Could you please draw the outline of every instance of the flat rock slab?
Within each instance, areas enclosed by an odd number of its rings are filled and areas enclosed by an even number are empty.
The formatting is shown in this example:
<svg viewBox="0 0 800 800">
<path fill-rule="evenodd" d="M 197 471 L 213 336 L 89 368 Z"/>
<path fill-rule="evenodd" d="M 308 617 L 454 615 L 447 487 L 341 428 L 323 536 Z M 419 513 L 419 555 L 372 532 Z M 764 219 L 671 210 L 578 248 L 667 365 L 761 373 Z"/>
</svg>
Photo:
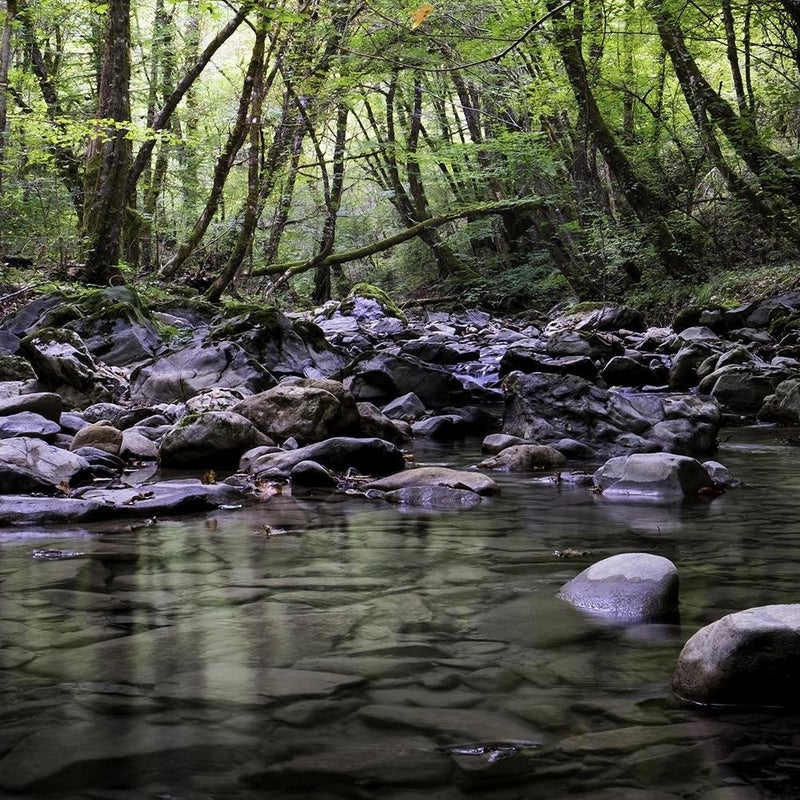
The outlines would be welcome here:
<svg viewBox="0 0 800 800">
<path fill-rule="evenodd" d="M 437 486 L 411 486 L 385 493 L 384 499 L 388 502 L 407 508 L 418 508 L 436 510 L 448 510 L 464 508 L 473 508 L 480 505 L 483 501 L 480 495 L 471 490 Z"/>
<path fill-rule="evenodd" d="M 0 440 L 17 436 L 47 437 L 52 436 L 60 432 L 60 425 L 35 412 L 27 411 L 23 411 L 5 416 L 0 416 Z"/>
<path fill-rule="evenodd" d="M 327 698 L 345 689 L 354 687 L 364 681 L 358 676 L 289 668 L 256 668 L 223 661 L 211 663 L 200 671 L 182 672 L 155 687 L 152 692 L 153 696 L 185 700 L 254 706 L 262 706 L 277 699 Z"/>
<path fill-rule="evenodd" d="M 45 522 L 58 523 L 84 521 L 102 517 L 107 511 L 105 505 L 97 500 L 48 497 L 33 497 L 26 495 L 0 495 L 0 525 L 20 525 Z"/>
<path fill-rule="evenodd" d="M 679 657 L 673 680 L 673 691 L 682 699 L 701 704 L 776 706 L 800 707 L 800 604 L 784 604 L 752 608 L 726 616 L 700 630 L 688 640 Z"/>
<path fill-rule="evenodd" d="M 583 571 L 563 586 L 558 596 L 572 605 L 585 610 L 628 621 L 655 621 L 667 619 L 676 614 L 678 602 L 678 572 L 674 564 L 666 558 L 645 553 L 626 553 L 610 557 L 594 564 Z"/>
<path fill-rule="evenodd" d="M 415 469 L 405 470 L 367 484 L 366 489 L 390 492 L 410 487 L 435 486 L 463 489 L 482 495 L 491 495 L 499 492 L 499 488 L 493 479 L 480 473 L 463 470 L 457 470 L 441 467 L 422 467 Z"/>
<path fill-rule="evenodd" d="M 251 740 L 230 730 L 217 730 L 185 725 L 152 725 L 139 721 L 133 726 L 128 718 L 115 719 L 107 717 L 102 722 L 83 722 L 49 727 L 34 733 L 12 748 L 0 762 L 0 788 L 15 791 L 62 791 L 70 789 L 115 785 L 123 765 L 134 773 L 142 773 L 160 763 L 166 771 L 170 762 L 194 757 L 199 765 L 218 764 L 220 769 L 234 757 L 236 750 L 252 744 Z"/>
</svg>

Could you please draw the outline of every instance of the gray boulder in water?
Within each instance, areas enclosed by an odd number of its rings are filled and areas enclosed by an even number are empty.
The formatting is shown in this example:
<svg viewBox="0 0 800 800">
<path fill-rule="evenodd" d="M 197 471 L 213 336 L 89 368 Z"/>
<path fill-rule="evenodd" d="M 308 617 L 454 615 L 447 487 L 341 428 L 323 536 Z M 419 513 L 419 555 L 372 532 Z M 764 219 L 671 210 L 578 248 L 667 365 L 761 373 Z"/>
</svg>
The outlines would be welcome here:
<svg viewBox="0 0 800 800">
<path fill-rule="evenodd" d="M 678 588 L 679 582 L 677 569 L 671 561 L 660 556 L 644 553 L 623 553 L 600 561 L 587 568 L 562 587 L 558 596 L 572 605 L 585 610 L 628 621 L 645 622 L 666 620 L 676 615 L 678 603 Z"/>
<path fill-rule="evenodd" d="M 595 486 L 606 496 L 639 497 L 670 499 L 697 498 L 702 490 L 713 490 L 713 482 L 707 470 L 696 459 L 667 453 L 643 453 L 627 456 L 621 456 L 610 459 L 595 472 L 593 478 Z"/>
<path fill-rule="evenodd" d="M 700 630 L 688 640 L 680 654 L 673 678 L 673 690 L 680 699 L 702 704 L 780 706 L 800 706 L 800 604 L 785 604 L 752 608 L 726 616 Z"/>
</svg>

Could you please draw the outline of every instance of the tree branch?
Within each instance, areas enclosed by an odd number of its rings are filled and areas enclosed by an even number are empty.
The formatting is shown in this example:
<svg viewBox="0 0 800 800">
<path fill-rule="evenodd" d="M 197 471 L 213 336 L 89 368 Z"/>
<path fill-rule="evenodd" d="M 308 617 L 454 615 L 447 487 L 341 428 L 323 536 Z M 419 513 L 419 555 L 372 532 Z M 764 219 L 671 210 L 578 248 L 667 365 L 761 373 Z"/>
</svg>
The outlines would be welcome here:
<svg viewBox="0 0 800 800">
<path fill-rule="evenodd" d="M 254 269 L 250 275 L 257 276 L 281 274 L 284 280 L 318 266 L 333 266 L 364 258 L 389 249 L 433 229 L 462 218 L 476 219 L 517 210 L 535 207 L 540 203 L 539 198 L 529 197 L 522 199 L 481 204 L 462 208 L 455 211 L 429 218 L 397 233 L 376 242 L 348 251 L 330 254 L 320 261 L 312 258 L 306 260 L 273 264 Z"/>
</svg>

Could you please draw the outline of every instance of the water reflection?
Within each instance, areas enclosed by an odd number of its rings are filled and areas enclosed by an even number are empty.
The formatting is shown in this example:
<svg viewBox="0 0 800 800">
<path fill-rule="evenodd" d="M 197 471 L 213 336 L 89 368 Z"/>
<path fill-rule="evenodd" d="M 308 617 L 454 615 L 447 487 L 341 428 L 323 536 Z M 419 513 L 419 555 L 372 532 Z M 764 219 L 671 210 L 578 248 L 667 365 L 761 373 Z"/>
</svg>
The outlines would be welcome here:
<svg viewBox="0 0 800 800">
<path fill-rule="evenodd" d="M 40 798 L 224 797 L 229 798 L 459 798 L 466 789 L 484 797 L 560 798 L 796 797 L 800 791 L 793 746 L 797 723 L 791 716 L 704 713 L 673 702 L 668 683 L 681 643 L 701 625 L 747 606 L 796 601 L 796 565 L 800 552 L 795 450 L 770 431 L 735 431 L 718 456 L 750 485 L 711 502 L 657 506 L 603 502 L 583 488 L 542 484 L 527 476 L 500 475 L 504 493 L 476 509 L 448 514 L 398 510 L 363 498 L 276 495 L 264 505 L 130 529 L 127 525 L 0 532 L 0 748 L 0 790 Z M 593 561 L 626 550 L 655 552 L 675 560 L 681 574 L 681 625 L 619 626 L 584 614 L 556 599 L 559 586 Z M 425 444 L 417 460 L 459 465 L 478 461 L 477 450 Z M 71 557 L 33 558 L 34 550 L 58 550 Z"/>
</svg>

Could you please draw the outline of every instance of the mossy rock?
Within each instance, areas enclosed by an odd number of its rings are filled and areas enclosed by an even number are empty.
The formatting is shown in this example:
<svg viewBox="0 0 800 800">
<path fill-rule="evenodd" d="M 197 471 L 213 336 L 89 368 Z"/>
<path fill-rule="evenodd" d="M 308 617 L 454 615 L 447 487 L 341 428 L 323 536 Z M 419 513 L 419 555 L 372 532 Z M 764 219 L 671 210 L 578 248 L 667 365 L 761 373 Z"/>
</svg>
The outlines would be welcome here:
<svg viewBox="0 0 800 800">
<path fill-rule="evenodd" d="M 800 311 L 790 311 L 781 307 L 780 312 L 771 314 L 769 325 L 769 333 L 776 338 L 780 338 L 790 332 L 800 330 Z M 775 309 L 776 312 L 780 310 Z"/>
<path fill-rule="evenodd" d="M 228 327 L 236 333 L 238 328 L 245 326 L 248 330 L 254 327 L 266 330 L 276 331 L 285 327 L 286 323 L 286 318 L 276 307 L 261 305 L 253 303 L 231 302 L 224 307 L 223 317 L 230 321 L 229 325 L 220 327 Z"/>
<path fill-rule="evenodd" d="M 35 378 L 35 374 L 29 362 L 25 359 L 18 356 L 8 355 L 0 355 L 0 382 L 10 381 L 27 380 Z"/>
<path fill-rule="evenodd" d="M 152 320 L 135 290 L 125 285 L 99 289 L 89 289 L 66 295 L 62 303 L 46 312 L 40 320 L 43 327 L 59 328 L 75 322 L 87 323 L 106 320 L 127 320 L 145 325 L 152 324 Z"/>
<path fill-rule="evenodd" d="M 356 298 L 372 299 L 378 303 L 385 315 L 394 317 L 407 324 L 407 317 L 403 312 L 389 297 L 383 290 L 378 287 L 371 284 L 363 283 L 359 283 L 352 288 L 347 298 L 342 302 L 341 307 L 342 312 L 352 311 L 354 307 Z"/>
</svg>

